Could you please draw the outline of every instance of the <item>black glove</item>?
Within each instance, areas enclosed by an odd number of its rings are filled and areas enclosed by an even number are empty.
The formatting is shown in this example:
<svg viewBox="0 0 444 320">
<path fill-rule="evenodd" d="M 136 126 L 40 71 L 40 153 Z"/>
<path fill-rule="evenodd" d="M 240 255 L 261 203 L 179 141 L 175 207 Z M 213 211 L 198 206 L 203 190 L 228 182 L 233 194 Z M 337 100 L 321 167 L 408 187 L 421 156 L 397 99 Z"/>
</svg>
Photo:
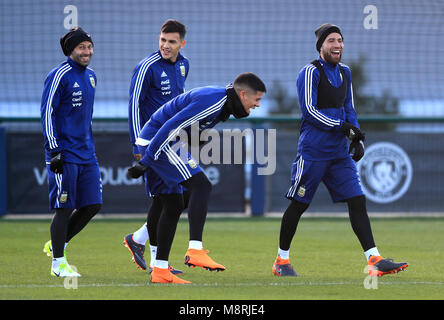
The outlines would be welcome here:
<svg viewBox="0 0 444 320">
<path fill-rule="evenodd" d="M 365 151 L 364 144 L 362 140 L 358 140 L 360 141 L 353 141 L 350 143 L 349 150 L 349 154 L 351 154 L 354 161 L 357 162 L 364 156 Z"/>
<path fill-rule="evenodd" d="M 143 175 L 147 170 L 147 167 L 146 167 L 139 163 L 137 163 L 137 164 L 129 168 L 128 169 L 127 175 L 129 178 L 133 178 L 136 179 Z"/>
<path fill-rule="evenodd" d="M 62 174 L 63 172 L 63 163 L 64 165 L 63 156 L 60 150 L 59 152 L 55 152 L 51 153 L 50 168 L 51 171 L 57 174 Z"/>
<path fill-rule="evenodd" d="M 343 123 L 340 128 L 340 129 L 344 134 L 344 135 L 352 141 L 357 141 L 362 140 L 360 141 L 365 141 L 365 134 L 362 132 L 355 126 L 347 122 L 343 122 Z"/>
</svg>

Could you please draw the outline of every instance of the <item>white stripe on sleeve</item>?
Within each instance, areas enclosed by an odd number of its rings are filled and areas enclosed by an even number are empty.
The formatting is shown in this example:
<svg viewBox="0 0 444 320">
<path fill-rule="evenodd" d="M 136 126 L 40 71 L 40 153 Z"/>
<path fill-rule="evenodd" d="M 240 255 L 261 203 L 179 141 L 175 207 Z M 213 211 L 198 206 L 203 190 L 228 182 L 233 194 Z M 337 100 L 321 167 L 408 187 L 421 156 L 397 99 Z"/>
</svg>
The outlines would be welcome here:
<svg viewBox="0 0 444 320">
<path fill-rule="evenodd" d="M 140 117 L 139 106 L 139 102 L 141 91 L 146 73 L 148 69 L 154 62 L 158 61 L 162 57 L 158 54 L 157 54 L 145 59 L 140 68 L 137 76 L 135 84 L 133 93 L 131 106 L 132 122 L 132 127 L 133 133 L 135 138 L 137 138 L 141 130 Z"/>
<path fill-rule="evenodd" d="M 54 129 L 52 123 L 52 116 L 53 108 L 52 103 L 54 95 L 60 83 L 61 77 L 73 68 L 67 63 L 59 69 L 56 73 L 52 81 L 45 109 L 45 130 L 46 134 L 49 144 L 50 149 L 58 148 L 58 145 L 54 135 Z"/>
<path fill-rule="evenodd" d="M 189 126 L 193 123 L 197 121 L 201 120 L 213 113 L 215 113 L 219 111 L 225 103 L 228 96 L 224 95 L 224 97 L 216 103 L 209 107 L 205 109 L 199 113 L 183 122 L 175 129 L 171 131 L 171 132 L 165 141 L 161 144 L 159 148 L 156 152 L 154 156 L 155 161 L 157 159 L 160 153 L 167 143 L 168 143 L 175 137 L 179 134 L 180 130 Z"/>
<path fill-rule="evenodd" d="M 184 179 L 185 180 L 187 180 L 192 177 L 192 176 L 190 172 L 182 160 L 172 148 L 168 145 L 167 145 L 164 151 L 168 158 L 171 164 L 173 164 L 178 170 Z"/>
<path fill-rule="evenodd" d="M 305 75 L 305 99 L 307 110 L 311 116 L 312 116 L 317 120 L 326 125 L 331 127 L 340 125 L 340 121 L 332 119 L 326 116 L 320 112 L 313 106 L 312 101 L 312 91 L 313 73 L 316 67 L 311 65 L 306 68 Z"/>
</svg>

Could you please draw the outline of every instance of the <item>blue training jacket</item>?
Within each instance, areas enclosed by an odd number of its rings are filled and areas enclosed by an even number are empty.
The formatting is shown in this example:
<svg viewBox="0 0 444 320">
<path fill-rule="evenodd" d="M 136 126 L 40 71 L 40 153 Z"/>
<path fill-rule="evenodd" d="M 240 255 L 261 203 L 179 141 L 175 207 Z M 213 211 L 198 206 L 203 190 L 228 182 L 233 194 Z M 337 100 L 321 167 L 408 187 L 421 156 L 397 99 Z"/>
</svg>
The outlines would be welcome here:
<svg viewBox="0 0 444 320">
<path fill-rule="evenodd" d="M 352 124 L 359 128 L 353 101 L 351 74 L 349 67 L 343 64 L 339 64 L 344 68 L 346 74 L 347 88 L 347 93 L 343 108 L 335 108 L 317 109 L 317 101 L 318 87 L 320 79 L 320 71 L 312 64 L 308 64 L 300 71 L 297 82 L 297 87 L 300 107 L 302 112 L 302 120 L 298 145 L 298 155 L 302 155 L 303 158 L 309 160 L 327 160 L 344 158 L 349 157 L 347 139 L 343 133 L 339 128 L 344 121 Z M 332 65 L 319 58 L 320 63 L 323 67 L 327 77 L 333 86 L 338 87 L 342 84 L 343 79 L 338 65 Z"/>
<path fill-rule="evenodd" d="M 225 87 L 208 86 L 193 89 L 178 96 L 165 104 L 152 115 L 150 119 L 141 130 L 138 140 L 142 139 L 149 143 L 145 154 L 140 162 L 147 167 L 150 162 L 157 159 L 162 151 L 169 143 L 175 139 L 181 130 L 189 130 L 192 124 L 199 122 L 199 129 L 203 130 L 214 127 L 217 123 L 221 121 L 219 117 L 223 107 L 227 100 L 227 92 Z"/>
<path fill-rule="evenodd" d="M 185 81 L 188 75 L 189 69 L 189 60 L 179 53 L 176 62 L 172 63 L 168 60 L 163 59 L 159 50 L 141 60 L 134 70 L 130 86 L 129 95 L 129 126 L 130 136 L 133 147 L 133 154 L 139 153 L 137 148 L 135 142 L 140 133 L 141 129 L 155 111 L 161 107 L 162 105 L 185 91 Z"/>
<path fill-rule="evenodd" d="M 49 73 L 44 83 L 44 88 L 41 103 L 41 121 L 45 144 L 45 160 L 49 163 L 51 152 L 62 151 L 65 162 L 84 164 L 97 162 L 91 125 L 93 112 L 93 106 L 97 79 L 93 70 L 87 67 L 81 66 L 68 57 L 68 59 Z"/>
</svg>

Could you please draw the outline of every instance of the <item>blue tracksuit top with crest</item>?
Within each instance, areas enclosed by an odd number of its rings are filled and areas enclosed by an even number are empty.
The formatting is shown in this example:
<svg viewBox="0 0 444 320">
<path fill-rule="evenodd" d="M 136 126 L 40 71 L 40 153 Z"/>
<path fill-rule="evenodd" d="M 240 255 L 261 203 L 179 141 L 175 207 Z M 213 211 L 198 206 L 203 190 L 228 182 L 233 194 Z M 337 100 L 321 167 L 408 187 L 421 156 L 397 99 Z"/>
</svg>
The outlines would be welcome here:
<svg viewBox="0 0 444 320">
<path fill-rule="evenodd" d="M 330 64 L 319 58 L 321 64 L 330 83 L 334 87 L 340 87 L 343 81 L 347 81 L 347 89 L 345 101 L 343 106 L 339 108 L 325 108 L 319 109 L 317 105 L 318 86 L 320 81 L 320 71 L 311 63 L 305 66 L 300 72 L 297 81 L 297 86 L 299 102 L 302 114 L 302 120 L 298 145 L 298 155 L 302 155 L 303 158 L 309 160 L 326 160 L 339 159 L 349 157 L 347 139 L 343 133 L 339 128 L 344 121 L 352 124 L 359 128 L 353 101 L 351 74 L 349 67 L 341 63 L 337 65 Z M 345 71 L 346 79 L 342 79 L 341 68 Z"/>
<path fill-rule="evenodd" d="M 97 162 L 91 125 L 93 112 L 93 108 L 97 79 L 94 71 L 90 68 L 81 66 L 68 57 L 68 59 L 50 72 L 45 80 L 41 103 L 41 119 L 42 129 L 44 137 L 45 157 L 46 162 L 50 161 L 52 152 L 56 152 L 61 151 L 65 162 L 84 164 Z"/>
<path fill-rule="evenodd" d="M 147 167 L 150 162 L 157 159 L 162 151 L 169 143 L 175 139 L 181 130 L 188 131 L 193 124 L 199 122 L 199 129 L 203 130 L 211 128 L 221 121 L 219 117 L 223 107 L 227 100 L 227 92 L 225 87 L 210 86 L 193 89 L 178 96 L 165 104 L 152 115 L 150 119 L 141 130 L 139 137 L 149 143 L 145 154 L 140 162 Z"/>
<path fill-rule="evenodd" d="M 171 61 L 163 59 L 159 50 L 144 58 L 135 68 L 131 81 L 129 93 L 129 129 L 131 141 L 135 155 L 138 151 L 135 142 L 143 126 L 150 118 L 154 112 L 167 102 L 185 91 L 185 81 L 188 75 L 189 69 L 189 60 L 179 52 L 176 62 L 172 63 Z"/>
</svg>

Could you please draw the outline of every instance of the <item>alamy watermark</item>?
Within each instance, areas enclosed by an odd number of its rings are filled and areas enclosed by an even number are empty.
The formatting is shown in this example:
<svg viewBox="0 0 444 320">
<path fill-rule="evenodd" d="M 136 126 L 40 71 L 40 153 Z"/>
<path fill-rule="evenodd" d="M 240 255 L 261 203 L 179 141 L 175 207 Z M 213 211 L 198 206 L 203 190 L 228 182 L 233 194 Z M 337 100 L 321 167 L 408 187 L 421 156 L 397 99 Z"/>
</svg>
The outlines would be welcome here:
<svg viewBox="0 0 444 320">
<path fill-rule="evenodd" d="M 276 169 L 276 129 L 255 129 L 247 128 L 242 130 L 238 129 L 229 129 L 217 130 L 213 128 L 200 130 L 198 121 L 191 125 L 190 130 L 180 130 L 174 137 L 174 132 L 170 136 L 175 143 L 171 147 L 179 156 L 183 163 L 189 163 L 190 156 L 196 164 L 201 163 L 205 165 L 214 164 L 257 164 L 257 175 L 272 175 Z"/>
<path fill-rule="evenodd" d="M 363 27 L 367 30 L 376 30 L 379 28 L 378 25 L 378 10 L 376 6 L 374 5 L 366 5 L 363 10 L 363 13 L 366 14 L 363 21 Z"/>
<path fill-rule="evenodd" d="M 78 10 L 76 6 L 74 5 L 66 5 L 64 8 L 64 14 L 66 14 L 65 19 L 64 17 L 63 25 L 66 30 L 69 30 L 73 28 L 78 26 Z"/>
<path fill-rule="evenodd" d="M 74 289 L 74 290 L 78 289 L 78 277 L 65 277 L 64 280 L 64 288 L 67 289 Z M 77 268 L 73 265 L 70 265 L 70 268 L 75 272 L 77 272 Z"/>
<path fill-rule="evenodd" d="M 376 275 L 372 275 L 369 271 L 369 266 L 366 266 L 363 271 L 363 273 L 367 274 L 363 282 L 364 288 L 369 290 L 372 289 L 378 289 L 378 276 Z M 371 267 L 373 267 L 372 265 Z"/>
</svg>

